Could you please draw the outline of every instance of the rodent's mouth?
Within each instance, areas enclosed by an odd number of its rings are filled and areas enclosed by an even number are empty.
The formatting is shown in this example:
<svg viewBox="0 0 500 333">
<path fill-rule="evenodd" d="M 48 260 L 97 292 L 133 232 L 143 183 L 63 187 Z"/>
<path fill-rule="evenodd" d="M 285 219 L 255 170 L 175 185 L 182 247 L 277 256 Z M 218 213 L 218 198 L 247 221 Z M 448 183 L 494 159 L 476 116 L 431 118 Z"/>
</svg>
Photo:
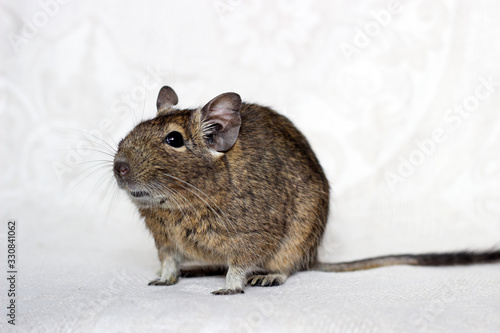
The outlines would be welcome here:
<svg viewBox="0 0 500 333">
<path fill-rule="evenodd" d="M 148 193 L 150 192 L 142 191 L 130 191 L 130 194 L 134 197 L 138 198 L 145 197 L 149 197 L 152 196 Z"/>
</svg>

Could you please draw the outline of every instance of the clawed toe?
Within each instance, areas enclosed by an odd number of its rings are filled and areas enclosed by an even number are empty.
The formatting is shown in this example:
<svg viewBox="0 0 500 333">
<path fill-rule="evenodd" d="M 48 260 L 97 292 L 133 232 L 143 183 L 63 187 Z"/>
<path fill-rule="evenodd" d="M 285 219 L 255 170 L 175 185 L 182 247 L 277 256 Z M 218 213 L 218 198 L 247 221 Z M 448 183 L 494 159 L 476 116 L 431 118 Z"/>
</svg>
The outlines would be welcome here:
<svg viewBox="0 0 500 333">
<path fill-rule="evenodd" d="M 213 295 L 231 295 L 240 294 L 244 294 L 244 291 L 241 289 L 221 289 L 212 292 Z"/>
<path fill-rule="evenodd" d="M 247 280 L 247 284 L 251 286 L 260 286 L 265 287 L 278 286 L 282 284 L 286 281 L 286 275 L 280 274 L 268 274 L 266 275 L 256 275 L 252 276 Z"/>
<path fill-rule="evenodd" d="M 159 278 L 148 283 L 149 286 L 167 286 L 176 284 L 178 282 L 178 278 L 174 276 L 170 277 L 165 280 L 163 280 Z"/>
</svg>

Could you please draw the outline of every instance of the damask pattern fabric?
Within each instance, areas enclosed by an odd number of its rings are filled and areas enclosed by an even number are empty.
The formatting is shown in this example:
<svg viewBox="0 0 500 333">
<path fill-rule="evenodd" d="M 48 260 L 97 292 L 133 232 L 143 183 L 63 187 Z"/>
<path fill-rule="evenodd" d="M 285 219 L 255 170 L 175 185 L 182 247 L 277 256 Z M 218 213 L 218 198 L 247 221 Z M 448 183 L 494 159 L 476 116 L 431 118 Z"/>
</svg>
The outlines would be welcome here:
<svg viewBox="0 0 500 333">
<path fill-rule="evenodd" d="M 111 161 L 118 142 L 137 122 L 154 117 L 157 92 L 164 84 L 175 88 L 182 107 L 201 106 L 220 93 L 234 90 L 246 101 L 268 105 L 289 117 L 306 135 L 326 171 L 332 190 L 331 215 L 320 251 L 320 259 L 328 263 L 391 254 L 492 248 L 500 244 L 500 4 L 496 1 L 411 0 L 309 1 L 218 0 L 202 1 L 78 1 L 64 0 L 1 1 L 0 59 L 1 239 L 0 259 L 6 257 L 7 220 L 17 219 L 18 268 L 16 329 L 21 332 L 495 332 L 500 331 L 500 264 L 444 268 L 394 267 L 351 273 L 302 272 L 293 276 L 282 286 L 274 288 L 247 288 L 244 296 L 214 297 L 209 292 L 224 285 L 223 277 L 184 279 L 172 287 L 147 287 L 158 266 L 154 245 L 134 207 L 118 189 L 112 176 Z M 0 320 L 0 332 L 14 331 L 3 314 Z M 8 282 L 2 278 L 2 313 Z M 7 272 L 6 259 L 0 260 L 3 271 Z"/>
</svg>

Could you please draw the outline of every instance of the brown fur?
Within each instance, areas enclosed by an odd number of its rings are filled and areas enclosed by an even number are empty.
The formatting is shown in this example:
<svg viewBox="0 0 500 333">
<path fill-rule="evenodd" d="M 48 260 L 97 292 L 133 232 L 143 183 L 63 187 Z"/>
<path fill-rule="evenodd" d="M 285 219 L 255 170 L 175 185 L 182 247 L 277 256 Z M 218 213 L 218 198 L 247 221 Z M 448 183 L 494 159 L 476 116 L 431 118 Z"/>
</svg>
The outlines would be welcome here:
<svg viewBox="0 0 500 333">
<path fill-rule="evenodd" d="M 310 268 L 316 261 L 317 249 L 326 224 L 329 204 L 329 186 L 321 166 L 305 138 L 288 119 L 265 107 L 253 104 L 242 104 L 240 109 L 241 121 L 238 138 L 230 150 L 219 154 L 210 150 L 202 131 L 201 109 L 178 110 L 161 108 L 157 117 L 141 123 L 120 142 L 115 161 L 125 161 L 130 167 L 130 173 L 123 177 L 117 175 L 119 186 L 128 191 L 145 191 L 160 199 L 153 203 L 135 202 L 155 240 L 161 262 L 168 256 L 175 256 L 177 262 L 183 258 L 194 259 L 210 264 L 241 268 L 246 273 L 256 270 L 278 274 L 282 277 L 266 282 L 271 285 L 297 271 Z M 182 133 L 186 144 L 181 148 L 173 148 L 162 141 L 172 129 Z"/>
</svg>

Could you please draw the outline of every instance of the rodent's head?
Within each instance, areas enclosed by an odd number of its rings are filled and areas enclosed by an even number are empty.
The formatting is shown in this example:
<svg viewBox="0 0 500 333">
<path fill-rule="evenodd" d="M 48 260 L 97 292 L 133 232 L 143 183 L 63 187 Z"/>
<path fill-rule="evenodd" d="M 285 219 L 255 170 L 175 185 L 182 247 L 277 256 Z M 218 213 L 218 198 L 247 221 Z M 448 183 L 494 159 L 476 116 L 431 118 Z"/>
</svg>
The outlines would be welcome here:
<svg viewBox="0 0 500 333">
<path fill-rule="evenodd" d="M 203 186 L 214 177 L 214 164 L 237 142 L 241 121 L 240 113 L 241 99 L 237 93 L 224 93 L 209 101 L 204 107 L 196 109 L 178 109 L 174 108 L 178 101 L 176 93 L 169 87 L 165 86 L 160 90 L 157 102 L 157 116 L 153 119 L 145 121 L 136 126 L 119 144 L 114 160 L 114 174 L 120 188 L 124 189 L 135 204 L 141 208 L 156 206 L 181 207 L 189 204 L 189 197 L 199 196 L 195 187 Z"/>
</svg>

